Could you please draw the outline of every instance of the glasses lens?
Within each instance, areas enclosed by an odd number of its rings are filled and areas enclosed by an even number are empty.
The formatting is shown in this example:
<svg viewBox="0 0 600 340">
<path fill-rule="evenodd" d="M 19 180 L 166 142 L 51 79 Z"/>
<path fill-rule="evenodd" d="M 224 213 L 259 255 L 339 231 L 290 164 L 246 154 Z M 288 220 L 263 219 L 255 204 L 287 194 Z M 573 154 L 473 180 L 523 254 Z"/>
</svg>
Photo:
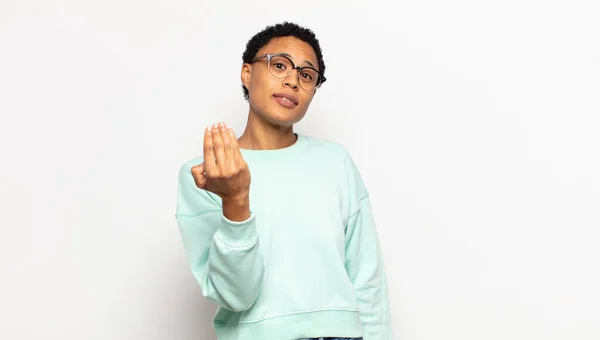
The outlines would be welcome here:
<svg viewBox="0 0 600 340">
<path fill-rule="evenodd" d="M 292 64 L 290 60 L 284 57 L 276 56 L 271 59 L 269 69 L 272 75 L 277 78 L 286 78 L 291 72 L 293 68 Z"/>
<path fill-rule="evenodd" d="M 319 78 L 319 75 L 316 70 L 309 68 L 304 68 L 299 74 L 299 80 L 300 84 L 304 89 L 309 90 L 309 91 L 314 90 L 317 85 L 317 82 Z"/>
<path fill-rule="evenodd" d="M 293 65 L 291 61 L 287 58 L 282 56 L 274 56 L 270 62 L 269 70 L 272 75 L 277 78 L 281 79 L 286 78 L 290 75 L 293 70 Z M 298 75 L 298 79 L 300 86 L 306 90 L 311 91 L 315 89 L 319 80 L 319 73 L 315 69 L 309 68 L 304 68 Z"/>
</svg>

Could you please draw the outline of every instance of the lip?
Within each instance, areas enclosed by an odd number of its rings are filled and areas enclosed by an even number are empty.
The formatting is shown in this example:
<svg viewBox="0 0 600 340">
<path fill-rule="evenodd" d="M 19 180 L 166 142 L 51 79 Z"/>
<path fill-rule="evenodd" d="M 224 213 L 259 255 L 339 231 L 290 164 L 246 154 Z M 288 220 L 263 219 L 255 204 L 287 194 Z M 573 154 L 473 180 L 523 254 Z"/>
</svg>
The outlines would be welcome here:
<svg viewBox="0 0 600 340">
<path fill-rule="evenodd" d="M 281 100 L 281 98 L 284 98 L 290 101 L 294 104 L 293 106 L 299 105 L 298 104 L 298 100 L 295 96 L 285 93 L 275 93 L 273 96 L 277 99 Z"/>
</svg>

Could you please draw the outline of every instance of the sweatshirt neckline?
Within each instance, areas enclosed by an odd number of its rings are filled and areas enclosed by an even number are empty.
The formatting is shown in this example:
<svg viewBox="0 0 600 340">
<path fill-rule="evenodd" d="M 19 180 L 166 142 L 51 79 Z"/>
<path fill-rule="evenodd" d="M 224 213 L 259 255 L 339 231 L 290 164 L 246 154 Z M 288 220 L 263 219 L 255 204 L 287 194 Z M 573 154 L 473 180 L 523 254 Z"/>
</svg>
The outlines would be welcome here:
<svg viewBox="0 0 600 340">
<path fill-rule="evenodd" d="M 297 152 L 305 145 L 306 141 L 306 137 L 297 133 L 293 133 L 298 137 L 294 144 L 290 145 L 290 146 L 278 149 L 262 150 L 247 149 L 239 148 L 244 158 L 251 159 L 267 159 L 272 160 L 289 157 L 291 155 Z"/>
</svg>

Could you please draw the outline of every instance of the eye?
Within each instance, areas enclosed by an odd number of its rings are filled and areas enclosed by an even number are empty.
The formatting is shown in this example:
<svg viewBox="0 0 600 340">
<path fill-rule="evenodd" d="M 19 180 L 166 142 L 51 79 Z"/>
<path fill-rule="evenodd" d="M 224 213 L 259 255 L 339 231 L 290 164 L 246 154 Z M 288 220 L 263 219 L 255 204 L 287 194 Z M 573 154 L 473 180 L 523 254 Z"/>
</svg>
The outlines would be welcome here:
<svg viewBox="0 0 600 340">
<path fill-rule="evenodd" d="M 274 66 L 279 69 L 284 70 L 286 69 L 286 66 L 282 63 L 275 63 Z"/>
<path fill-rule="evenodd" d="M 306 79 L 308 80 L 312 80 L 313 79 L 312 75 L 306 72 L 302 72 L 304 73 L 301 73 L 301 76 Z"/>
</svg>

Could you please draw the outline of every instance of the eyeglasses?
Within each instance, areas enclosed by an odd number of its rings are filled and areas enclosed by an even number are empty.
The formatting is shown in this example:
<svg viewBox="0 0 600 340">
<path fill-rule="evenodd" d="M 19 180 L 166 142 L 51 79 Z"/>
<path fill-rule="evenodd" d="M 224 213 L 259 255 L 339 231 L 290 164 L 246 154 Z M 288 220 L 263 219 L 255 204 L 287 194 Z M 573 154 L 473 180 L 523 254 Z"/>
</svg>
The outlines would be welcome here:
<svg viewBox="0 0 600 340">
<path fill-rule="evenodd" d="M 266 54 L 252 59 L 252 63 L 253 63 L 266 57 L 268 64 L 268 70 L 273 77 L 280 79 L 285 79 L 295 70 L 297 70 L 298 82 L 302 88 L 308 91 L 312 91 L 322 85 L 327 80 L 319 71 L 312 67 L 308 66 L 304 66 L 302 67 L 296 66 L 290 58 L 282 54 Z"/>
</svg>

